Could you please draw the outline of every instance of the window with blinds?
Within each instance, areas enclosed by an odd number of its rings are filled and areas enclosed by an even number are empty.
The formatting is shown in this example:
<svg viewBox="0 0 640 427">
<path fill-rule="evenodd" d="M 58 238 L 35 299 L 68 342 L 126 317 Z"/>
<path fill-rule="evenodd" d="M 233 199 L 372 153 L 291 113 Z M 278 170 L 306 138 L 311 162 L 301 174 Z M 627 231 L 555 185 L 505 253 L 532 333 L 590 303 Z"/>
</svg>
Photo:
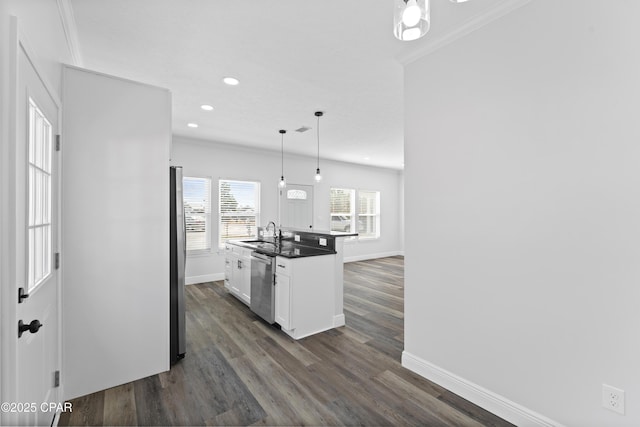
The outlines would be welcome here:
<svg viewBox="0 0 640 427">
<path fill-rule="evenodd" d="M 379 224 L 380 226 L 380 193 L 377 191 L 371 191 L 359 190 L 358 195 L 358 233 L 360 238 L 378 238 L 380 235 Z"/>
<path fill-rule="evenodd" d="M 186 234 L 186 246 L 189 254 L 196 254 L 199 252 L 209 252 L 211 249 L 211 178 L 189 177 L 183 177 L 183 191 L 185 218 Z"/>
<path fill-rule="evenodd" d="M 331 188 L 330 191 L 330 203 L 331 231 L 350 232 L 354 229 L 353 224 L 355 216 L 355 189 Z"/>
<path fill-rule="evenodd" d="M 257 236 L 257 229 L 260 219 L 260 183 L 249 181 L 225 180 L 219 180 L 219 237 L 218 242 L 219 246 L 223 246 L 226 240 L 231 239 L 253 238 Z"/>
</svg>

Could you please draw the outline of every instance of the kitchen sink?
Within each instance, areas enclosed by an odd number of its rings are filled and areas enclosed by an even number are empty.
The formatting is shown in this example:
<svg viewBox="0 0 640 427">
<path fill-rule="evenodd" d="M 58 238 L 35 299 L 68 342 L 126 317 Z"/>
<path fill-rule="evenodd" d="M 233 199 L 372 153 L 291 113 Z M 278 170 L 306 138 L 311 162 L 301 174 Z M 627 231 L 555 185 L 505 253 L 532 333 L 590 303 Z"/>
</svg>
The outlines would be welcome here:
<svg viewBox="0 0 640 427">
<path fill-rule="evenodd" d="M 240 243 L 246 244 L 246 245 L 259 248 L 273 249 L 277 246 L 272 242 L 271 242 L 260 240 L 245 240 Z"/>
</svg>

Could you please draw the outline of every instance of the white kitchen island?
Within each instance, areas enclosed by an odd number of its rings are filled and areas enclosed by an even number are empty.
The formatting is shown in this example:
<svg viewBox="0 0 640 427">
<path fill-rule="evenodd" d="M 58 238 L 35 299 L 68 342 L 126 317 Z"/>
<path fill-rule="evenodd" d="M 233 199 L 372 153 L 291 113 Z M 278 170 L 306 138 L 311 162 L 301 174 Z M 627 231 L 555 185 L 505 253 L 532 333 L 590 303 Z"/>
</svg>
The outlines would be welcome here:
<svg viewBox="0 0 640 427">
<path fill-rule="evenodd" d="M 320 233 L 292 230 L 283 230 L 283 238 L 264 237 L 262 228 L 259 232 L 260 239 L 252 240 L 228 241 L 226 247 L 225 287 L 236 297 L 251 307 L 251 265 L 247 256 L 253 250 L 262 254 L 275 257 L 273 291 L 274 322 L 280 326 L 283 332 L 296 339 L 345 325 L 345 318 L 343 310 L 343 240 L 350 234 L 340 233 Z"/>
</svg>

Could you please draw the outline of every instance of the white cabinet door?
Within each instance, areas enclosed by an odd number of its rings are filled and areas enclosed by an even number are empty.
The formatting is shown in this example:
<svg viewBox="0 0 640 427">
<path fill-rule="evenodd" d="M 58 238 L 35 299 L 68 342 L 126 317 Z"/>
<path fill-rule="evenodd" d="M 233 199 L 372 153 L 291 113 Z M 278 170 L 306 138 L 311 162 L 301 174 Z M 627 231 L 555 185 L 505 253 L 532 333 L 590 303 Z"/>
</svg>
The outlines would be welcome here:
<svg viewBox="0 0 640 427">
<path fill-rule="evenodd" d="M 227 244 L 225 248 L 226 255 L 225 260 L 225 287 L 236 297 L 248 305 L 250 304 L 251 263 L 251 250 L 231 244 Z"/>
<path fill-rule="evenodd" d="M 242 272 L 241 259 L 238 254 L 234 253 L 231 257 L 232 263 L 232 279 L 230 284 L 231 286 L 231 290 L 236 296 L 240 296 L 241 274 Z"/>
<path fill-rule="evenodd" d="M 251 281 L 251 249 L 243 249 L 242 254 L 240 266 L 241 266 L 239 277 L 239 296 L 241 300 L 250 305 Z"/>
<path fill-rule="evenodd" d="M 233 271 L 231 255 L 232 255 L 232 249 L 229 244 L 225 244 L 225 278 L 224 282 L 225 286 L 228 290 L 231 290 L 231 283 L 233 279 Z"/>
<path fill-rule="evenodd" d="M 276 269 L 276 287 L 275 316 L 283 331 L 292 337 L 297 339 L 333 328 L 334 289 L 331 285 L 334 275 L 335 256 L 329 255 L 289 259 L 277 256 Z"/>
<path fill-rule="evenodd" d="M 291 329 L 291 296 L 290 277 L 282 274 L 276 274 L 275 293 L 275 320 L 282 328 L 287 330 Z"/>
</svg>

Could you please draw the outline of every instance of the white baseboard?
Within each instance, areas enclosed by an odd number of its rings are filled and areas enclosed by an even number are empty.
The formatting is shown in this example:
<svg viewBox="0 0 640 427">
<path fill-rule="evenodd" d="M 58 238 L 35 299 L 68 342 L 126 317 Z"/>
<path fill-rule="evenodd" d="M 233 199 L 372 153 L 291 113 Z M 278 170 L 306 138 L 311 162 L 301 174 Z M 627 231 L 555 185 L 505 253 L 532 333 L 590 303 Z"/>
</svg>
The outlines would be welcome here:
<svg viewBox="0 0 640 427">
<path fill-rule="evenodd" d="M 345 315 L 343 314 L 339 314 L 341 315 L 334 315 L 333 326 L 336 327 L 340 327 L 345 325 Z"/>
<path fill-rule="evenodd" d="M 185 277 L 185 284 L 188 285 L 208 282 L 224 280 L 224 273 L 218 273 L 214 274 L 211 274 L 196 276 Z"/>
<path fill-rule="evenodd" d="M 389 257 L 401 255 L 404 256 L 404 251 L 392 251 L 390 252 L 380 253 L 360 255 L 344 257 L 344 263 L 368 260 L 373 259 Z"/>
<path fill-rule="evenodd" d="M 520 405 L 508 399 L 456 375 L 431 363 L 403 350 L 402 357 L 402 366 L 418 374 L 492 413 L 520 427 L 563 427 L 563 425 Z"/>
</svg>

